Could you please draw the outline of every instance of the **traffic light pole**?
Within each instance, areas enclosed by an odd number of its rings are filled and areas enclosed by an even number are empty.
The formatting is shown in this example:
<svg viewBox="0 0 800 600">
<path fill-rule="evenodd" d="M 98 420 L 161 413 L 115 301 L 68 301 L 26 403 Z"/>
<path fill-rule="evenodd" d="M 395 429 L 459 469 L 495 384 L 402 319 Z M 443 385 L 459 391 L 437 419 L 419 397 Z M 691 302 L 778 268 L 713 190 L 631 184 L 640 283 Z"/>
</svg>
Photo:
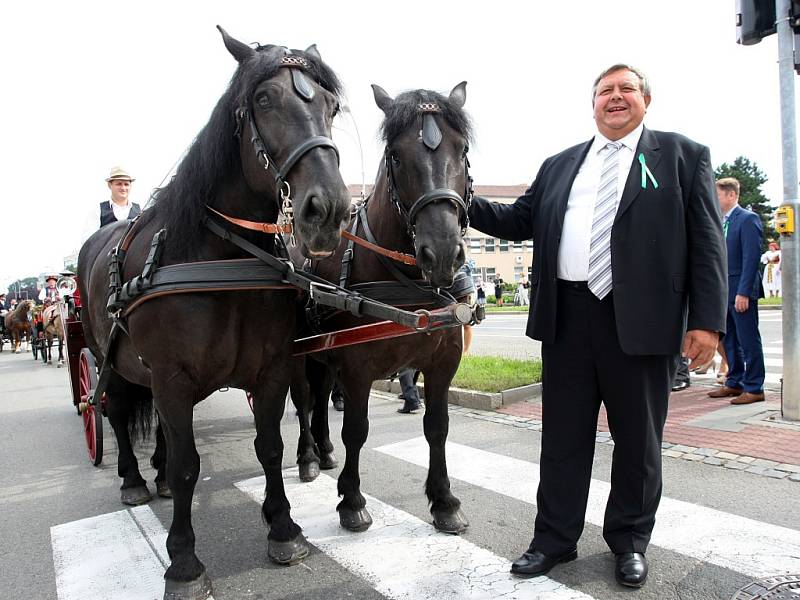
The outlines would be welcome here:
<svg viewBox="0 0 800 600">
<path fill-rule="evenodd" d="M 782 415 L 785 419 L 800 421 L 800 352 L 800 245 L 797 232 L 781 233 L 782 321 L 783 347 Z M 778 37 L 783 171 L 783 205 L 792 209 L 796 219 L 800 211 L 798 200 L 798 180 L 794 81 L 793 30 L 789 20 L 791 0 L 776 0 L 777 32 Z"/>
</svg>

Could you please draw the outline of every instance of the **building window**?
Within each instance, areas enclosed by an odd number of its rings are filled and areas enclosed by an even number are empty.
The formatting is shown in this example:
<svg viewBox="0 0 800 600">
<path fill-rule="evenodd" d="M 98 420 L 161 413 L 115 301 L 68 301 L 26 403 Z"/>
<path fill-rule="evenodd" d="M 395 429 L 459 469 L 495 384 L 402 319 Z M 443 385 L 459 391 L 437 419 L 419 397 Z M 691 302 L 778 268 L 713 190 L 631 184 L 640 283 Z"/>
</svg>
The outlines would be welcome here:
<svg viewBox="0 0 800 600">
<path fill-rule="evenodd" d="M 468 242 L 469 248 L 469 254 L 477 254 L 481 253 L 481 238 L 469 238 Z"/>
<path fill-rule="evenodd" d="M 513 244 L 513 251 L 516 252 L 521 253 L 523 250 L 523 242 L 519 241 L 514 241 Z"/>
<path fill-rule="evenodd" d="M 514 279 L 517 283 L 521 280 L 524 270 L 524 266 L 514 266 Z"/>
<path fill-rule="evenodd" d="M 485 270 L 485 274 L 484 281 L 494 281 L 496 275 L 495 268 L 493 267 L 486 267 Z"/>
<path fill-rule="evenodd" d="M 509 241 L 507 240 L 500 239 L 499 242 L 499 248 L 501 253 L 505 253 L 509 252 Z"/>
<path fill-rule="evenodd" d="M 525 243 L 525 247 L 526 251 L 531 252 L 533 252 L 533 243 L 532 238 L 531 240 L 527 240 Z"/>
<path fill-rule="evenodd" d="M 486 237 L 484 241 L 485 251 L 487 253 L 494 253 L 495 251 L 495 238 L 490 238 Z"/>
</svg>

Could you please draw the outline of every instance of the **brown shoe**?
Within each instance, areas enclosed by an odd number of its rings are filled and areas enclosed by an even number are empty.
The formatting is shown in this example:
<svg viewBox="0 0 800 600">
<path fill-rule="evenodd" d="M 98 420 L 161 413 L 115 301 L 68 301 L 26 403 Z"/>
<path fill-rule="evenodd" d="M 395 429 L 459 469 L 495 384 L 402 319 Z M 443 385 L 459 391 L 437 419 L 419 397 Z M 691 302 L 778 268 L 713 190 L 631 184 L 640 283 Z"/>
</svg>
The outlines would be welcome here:
<svg viewBox="0 0 800 600">
<path fill-rule="evenodd" d="M 712 398 L 716 398 L 735 397 L 744 394 L 742 389 L 727 387 L 729 386 L 723 386 L 722 388 L 711 391 L 706 394 Z"/>
<path fill-rule="evenodd" d="M 757 402 L 765 401 L 765 397 L 764 393 L 755 393 L 745 392 L 737 397 L 730 400 L 730 403 L 736 405 L 742 405 L 749 404 Z"/>
</svg>

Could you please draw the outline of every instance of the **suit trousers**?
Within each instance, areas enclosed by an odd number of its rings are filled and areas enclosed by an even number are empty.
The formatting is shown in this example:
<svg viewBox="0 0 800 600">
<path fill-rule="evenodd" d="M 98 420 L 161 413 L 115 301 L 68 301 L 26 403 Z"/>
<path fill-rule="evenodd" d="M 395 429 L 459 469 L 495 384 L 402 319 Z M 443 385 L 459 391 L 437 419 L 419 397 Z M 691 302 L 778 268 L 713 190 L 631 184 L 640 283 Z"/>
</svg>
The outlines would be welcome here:
<svg viewBox="0 0 800 600">
<path fill-rule="evenodd" d="M 543 371 L 542 402 L 543 406 L 540 475 L 533 546 L 547 555 L 560 555 L 575 547 L 583 529 L 591 479 L 598 415 L 601 402 L 605 405 L 609 427 L 614 441 L 610 492 L 605 511 L 603 536 L 613 553 L 644 552 L 648 545 L 662 491 L 661 466 L 661 443 L 675 367 L 674 355 L 632 356 L 622 352 L 617 336 L 612 292 L 601 301 L 590 292 L 585 282 L 559 282 L 555 343 L 542 345 Z"/>
<path fill-rule="evenodd" d="M 727 319 L 726 332 L 723 341 L 728 360 L 729 367 L 725 385 L 732 388 L 743 389 L 747 392 L 754 393 L 762 393 L 765 376 L 765 367 L 762 342 L 759 330 L 759 320 L 757 299 L 751 298 L 749 308 L 742 313 L 736 312 L 733 301 L 729 301 Z"/>
</svg>

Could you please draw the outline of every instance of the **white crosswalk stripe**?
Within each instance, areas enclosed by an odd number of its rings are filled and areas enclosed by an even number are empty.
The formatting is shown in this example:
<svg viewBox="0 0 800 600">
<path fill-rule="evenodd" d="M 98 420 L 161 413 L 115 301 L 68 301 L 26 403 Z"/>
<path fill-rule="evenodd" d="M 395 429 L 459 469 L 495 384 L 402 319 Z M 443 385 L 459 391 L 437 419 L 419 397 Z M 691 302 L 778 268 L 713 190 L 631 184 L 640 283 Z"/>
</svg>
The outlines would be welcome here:
<svg viewBox="0 0 800 600">
<path fill-rule="evenodd" d="M 307 539 L 346 568 L 373 583 L 374 588 L 389 598 L 400 600 L 429 599 L 475 600 L 492 598 L 541 600 L 592 599 L 589 595 L 572 589 L 546 577 L 522 580 L 510 575 L 508 561 L 459 537 L 436 532 L 430 524 L 364 493 L 374 524 L 364 533 L 352 533 L 341 530 L 335 508 L 337 495 L 336 480 L 323 474 L 312 483 L 300 483 L 296 469 L 284 470 L 286 491 L 292 505 L 293 518 L 302 524 Z M 237 483 L 237 487 L 257 502 L 263 502 L 265 480 L 263 476 Z"/>
<path fill-rule="evenodd" d="M 717 565 L 756 577 L 764 577 L 779 574 L 800 573 L 800 531 L 768 524 L 669 498 L 662 498 L 657 515 L 656 527 L 651 538 L 652 544 Z M 537 464 L 453 443 L 447 442 L 448 473 L 452 477 L 534 505 L 539 476 Z M 377 451 L 420 466 L 428 466 L 428 446 L 423 436 L 407 441 L 381 447 Z M 606 482 L 592 479 L 586 521 L 595 525 L 602 526 L 610 485 Z"/>
</svg>

